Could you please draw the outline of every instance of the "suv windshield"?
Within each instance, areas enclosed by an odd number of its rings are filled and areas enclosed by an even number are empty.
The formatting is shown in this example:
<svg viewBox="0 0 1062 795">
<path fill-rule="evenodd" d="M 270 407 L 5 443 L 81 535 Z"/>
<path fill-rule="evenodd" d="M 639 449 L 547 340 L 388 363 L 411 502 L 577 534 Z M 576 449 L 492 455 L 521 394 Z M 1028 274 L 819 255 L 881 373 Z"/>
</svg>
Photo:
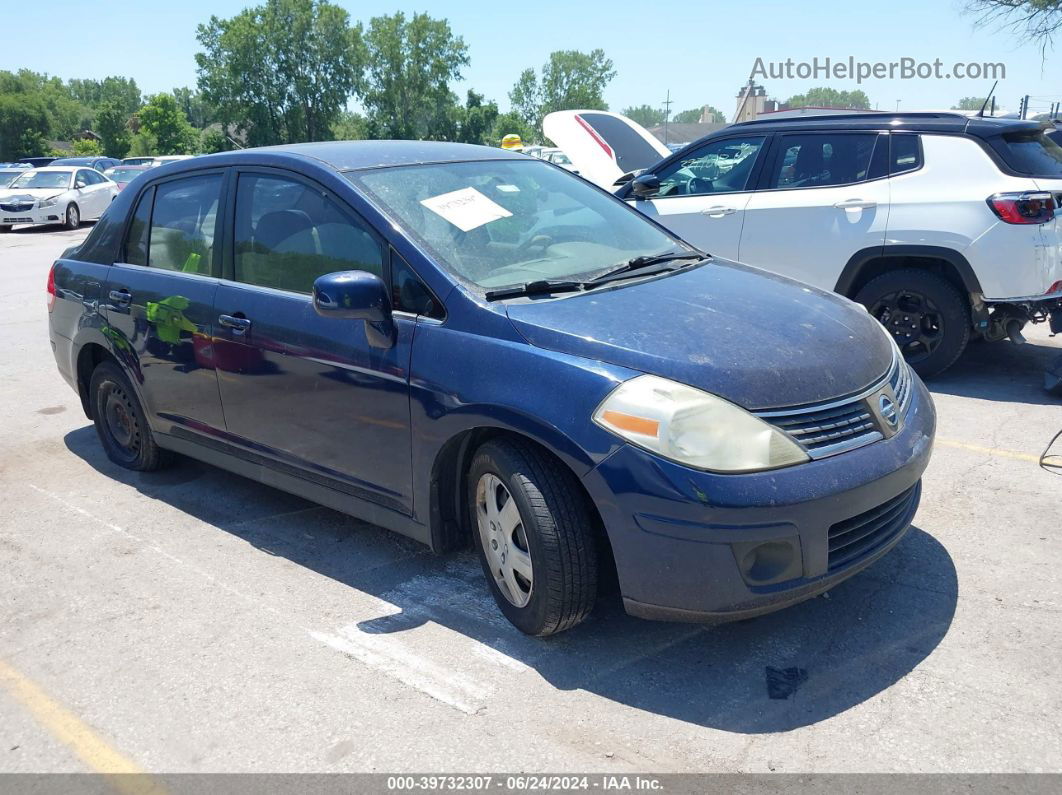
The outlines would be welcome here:
<svg viewBox="0 0 1062 795">
<path fill-rule="evenodd" d="M 534 281 L 581 278 L 613 268 L 633 258 L 682 249 L 681 244 L 622 203 L 567 172 L 536 160 L 494 160 L 395 167 L 347 173 L 347 177 L 373 197 L 383 209 L 417 238 L 442 265 L 467 282 L 491 289 Z"/>
<path fill-rule="evenodd" d="M 9 187 L 14 188 L 24 188 L 28 189 L 37 188 L 69 188 L 71 172 L 65 171 L 32 171 L 22 175 L 15 179 Z"/>
<path fill-rule="evenodd" d="M 1026 132 L 1010 133 L 1002 136 L 1002 152 L 1008 165 L 1016 171 L 1030 176 L 1051 177 L 1062 177 L 1062 147 L 1052 135 L 1053 129 L 1048 128 Z"/>
</svg>

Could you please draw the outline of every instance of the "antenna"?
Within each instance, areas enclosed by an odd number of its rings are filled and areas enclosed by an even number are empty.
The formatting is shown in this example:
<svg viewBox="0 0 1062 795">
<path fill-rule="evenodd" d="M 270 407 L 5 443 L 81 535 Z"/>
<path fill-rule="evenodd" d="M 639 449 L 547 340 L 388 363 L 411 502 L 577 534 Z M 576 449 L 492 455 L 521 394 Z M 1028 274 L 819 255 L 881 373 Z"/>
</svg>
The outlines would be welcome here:
<svg viewBox="0 0 1062 795">
<path fill-rule="evenodd" d="M 995 91 L 998 84 L 998 80 L 996 80 L 993 85 L 988 95 L 985 99 L 983 104 L 977 115 L 979 117 L 984 117 L 984 112 L 993 96 Z M 994 114 L 994 101 L 993 103 L 993 116 Z"/>
</svg>

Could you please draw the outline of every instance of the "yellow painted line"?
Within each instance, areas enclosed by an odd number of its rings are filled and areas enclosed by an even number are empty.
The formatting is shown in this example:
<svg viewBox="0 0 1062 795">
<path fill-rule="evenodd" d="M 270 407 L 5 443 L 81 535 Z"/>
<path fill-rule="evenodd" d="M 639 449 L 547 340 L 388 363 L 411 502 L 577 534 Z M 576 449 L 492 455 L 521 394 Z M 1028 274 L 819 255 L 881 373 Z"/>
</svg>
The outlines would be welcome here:
<svg viewBox="0 0 1062 795">
<path fill-rule="evenodd" d="M 113 787 L 125 795 L 161 795 L 166 791 L 150 778 L 133 762 L 110 746 L 73 713 L 47 695 L 40 687 L 4 661 L 0 659 L 0 685 L 29 711 L 40 725 L 58 740 L 65 744 L 93 771 L 108 776 Z"/>
<path fill-rule="evenodd" d="M 1034 463 L 1039 463 L 1040 459 L 1037 455 L 983 446 L 945 439 L 938 438 L 935 442 L 937 445 L 981 453 L 998 457 Z"/>
</svg>

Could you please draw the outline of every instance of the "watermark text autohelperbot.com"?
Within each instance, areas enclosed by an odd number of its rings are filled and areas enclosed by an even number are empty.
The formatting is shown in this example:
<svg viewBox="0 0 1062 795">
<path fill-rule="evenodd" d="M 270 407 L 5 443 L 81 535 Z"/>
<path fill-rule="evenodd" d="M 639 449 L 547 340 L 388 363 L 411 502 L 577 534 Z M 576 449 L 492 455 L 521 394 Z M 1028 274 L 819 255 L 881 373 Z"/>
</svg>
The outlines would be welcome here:
<svg viewBox="0 0 1062 795">
<path fill-rule="evenodd" d="M 754 80 L 830 80 L 862 82 L 866 80 L 958 79 L 1001 80 L 1006 78 L 1006 64 L 999 62 L 959 62 L 946 64 L 938 58 L 931 61 L 922 61 L 909 57 L 903 57 L 893 61 L 881 62 L 860 61 L 851 56 L 840 59 L 814 57 L 811 61 L 796 61 L 791 58 L 781 61 L 767 61 L 757 57 L 750 77 Z"/>
</svg>

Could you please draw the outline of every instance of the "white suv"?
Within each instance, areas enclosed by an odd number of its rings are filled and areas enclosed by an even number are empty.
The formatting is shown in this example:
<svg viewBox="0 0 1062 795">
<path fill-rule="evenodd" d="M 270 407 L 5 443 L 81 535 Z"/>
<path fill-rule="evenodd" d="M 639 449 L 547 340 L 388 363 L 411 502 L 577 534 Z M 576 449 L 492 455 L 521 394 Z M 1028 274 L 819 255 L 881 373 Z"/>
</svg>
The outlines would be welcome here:
<svg viewBox="0 0 1062 795">
<path fill-rule="evenodd" d="M 925 113 L 815 116 L 734 124 L 661 159 L 649 135 L 624 117 L 599 111 L 566 111 L 546 117 L 545 133 L 565 149 L 581 172 L 610 189 L 619 181 L 617 194 L 691 243 L 715 255 L 772 270 L 859 301 L 892 332 L 908 360 L 923 376 L 938 373 L 956 361 L 972 335 L 1020 341 L 1023 324 L 1051 319 L 1054 330 L 1062 330 L 1062 148 L 1048 133 L 1053 126 L 1034 122 Z"/>
</svg>

